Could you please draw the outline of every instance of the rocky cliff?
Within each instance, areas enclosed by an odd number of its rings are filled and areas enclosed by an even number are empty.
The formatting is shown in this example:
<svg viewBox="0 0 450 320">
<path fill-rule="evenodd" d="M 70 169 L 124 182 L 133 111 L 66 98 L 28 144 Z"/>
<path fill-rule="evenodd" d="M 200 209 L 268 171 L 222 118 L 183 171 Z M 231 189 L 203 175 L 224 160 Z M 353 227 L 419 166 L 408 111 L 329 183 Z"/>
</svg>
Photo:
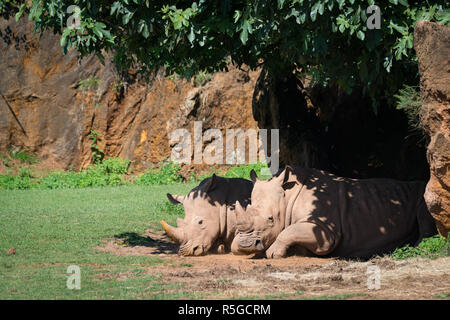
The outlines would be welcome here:
<svg viewBox="0 0 450 320">
<path fill-rule="evenodd" d="M 88 136 L 92 129 L 99 133 L 98 146 L 106 156 L 132 160 L 132 169 L 140 171 L 170 156 L 168 130 L 179 128 L 192 129 L 193 120 L 203 120 L 203 130 L 210 128 L 240 128 L 245 129 L 257 127 L 252 115 L 251 100 L 258 73 L 240 70 L 231 67 L 229 73 L 217 73 L 204 85 L 196 87 L 193 82 L 166 78 L 161 74 L 156 75 L 149 83 L 139 80 L 138 75 L 132 72 L 118 76 L 113 65 L 107 61 L 104 67 L 94 56 L 79 60 L 77 53 L 72 51 L 63 56 L 58 37 L 48 32 L 44 33 L 39 42 L 38 35 L 33 35 L 31 23 L 15 22 L 13 18 L 7 19 L 0 18 L 0 68 L 2 75 L 0 79 L 0 151 L 15 149 L 26 149 L 57 168 L 84 168 L 92 162 L 91 140 Z"/>
<path fill-rule="evenodd" d="M 427 150 L 427 157 L 430 167 L 430 179 L 426 187 L 425 198 L 429 209 L 436 221 L 439 232 L 446 236 L 450 230 L 450 27 L 426 21 L 419 21 L 415 27 L 414 44 L 418 57 L 420 77 L 421 94 L 423 103 L 420 114 L 421 118 L 421 123 L 429 138 L 429 142 Z"/>
</svg>

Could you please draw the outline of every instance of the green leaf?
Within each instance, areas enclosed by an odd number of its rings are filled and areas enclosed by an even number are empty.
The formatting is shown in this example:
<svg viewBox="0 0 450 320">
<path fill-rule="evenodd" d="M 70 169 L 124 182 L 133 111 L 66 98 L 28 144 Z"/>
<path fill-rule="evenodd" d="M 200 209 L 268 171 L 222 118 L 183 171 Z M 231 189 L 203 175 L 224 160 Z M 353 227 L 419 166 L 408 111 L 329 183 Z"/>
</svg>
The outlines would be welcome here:
<svg viewBox="0 0 450 320">
<path fill-rule="evenodd" d="M 247 43 L 248 39 L 248 30 L 245 28 L 243 28 L 240 34 L 240 38 L 241 42 L 245 45 Z"/>
<path fill-rule="evenodd" d="M 128 25 L 128 23 L 132 17 L 134 13 L 129 11 L 130 12 L 128 12 L 124 15 L 122 17 L 122 23 L 126 25 L 127 23 Z"/>
<path fill-rule="evenodd" d="M 317 13 L 319 9 L 320 2 L 316 2 L 311 9 L 310 16 L 312 21 L 314 22 L 316 20 L 317 14 Z"/>
<path fill-rule="evenodd" d="M 236 10 L 234 14 L 234 23 L 238 23 L 237 22 L 240 18 L 242 16 L 242 12 L 238 10 Z"/>
<path fill-rule="evenodd" d="M 296 23 L 299 24 L 304 24 L 306 21 L 306 13 L 301 13 L 296 19 Z"/>
<path fill-rule="evenodd" d="M 319 14 L 322 15 L 323 15 L 324 11 L 325 5 L 324 3 L 320 3 L 318 9 Z"/>
<path fill-rule="evenodd" d="M 408 30 L 404 27 L 402 27 L 398 25 L 391 21 L 390 22 L 390 26 L 397 31 L 403 34 Z"/>
<path fill-rule="evenodd" d="M 193 42 L 195 39 L 195 35 L 193 27 L 191 27 L 191 30 L 187 37 L 190 43 L 194 43 Z"/>
<path fill-rule="evenodd" d="M 329 1 L 327 7 L 328 5 L 328 10 L 331 11 L 332 11 L 332 10 L 334 6 L 334 1 Z"/>
<path fill-rule="evenodd" d="M 357 32 L 357 36 L 360 40 L 364 40 L 365 39 L 365 35 L 363 31 L 361 31 L 361 30 Z"/>
</svg>

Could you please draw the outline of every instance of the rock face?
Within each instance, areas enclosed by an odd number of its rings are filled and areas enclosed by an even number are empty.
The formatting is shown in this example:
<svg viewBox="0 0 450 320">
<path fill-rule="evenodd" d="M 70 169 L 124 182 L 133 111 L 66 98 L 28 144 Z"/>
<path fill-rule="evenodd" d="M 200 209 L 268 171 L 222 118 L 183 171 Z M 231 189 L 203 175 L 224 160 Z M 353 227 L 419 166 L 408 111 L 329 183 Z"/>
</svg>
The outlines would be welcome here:
<svg viewBox="0 0 450 320">
<path fill-rule="evenodd" d="M 426 21 L 420 21 L 415 25 L 414 38 L 414 44 L 418 57 L 420 77 L 421 94 L 423 103 L 420 114 L 422 126 L 429 137 L 429 144 L 427 150 L 427 156 L 430 167 L 430 179 L 426 188 L 425 199 L 431 213 L 435 219 L 439 232 L 446 237 L 450 229 L 450 27 Z"/>
<path fill-rule="evenodd" d="M 190 129 L 195 120 L 203 120 L 203 130 L 210 128 L 257 128 L 251 112 L 251 99 L 258 72 L 247 72 L 231 67 L 230 73 L 216 73 L 207 84 L 197 89 L 193 83 L 183 80 L 173 81 L 158 73 L 150 83 L 143 82 L 132 72 L 120 77 L 109 62 L 103 67 L 94 56 L 79 60 L 76 52 L 72 51 L 63 56 L 58 37 L 48 32 L 44 33 L 40 41 L 32 31 L 32 24 L 24 20 L 15 23 L 14 18 L 4 19 L 0 17 L 0 117 L 0 152 L 15 149 L 25 149 L 34 153 L 48 163 L 54 163 L 53 167 L 81 169 L 92 162 L 91 141 L 89 135 L 92 129 L 99 133 L 98 146 L 106 156 L 132 160 L 132 169 L 140 171 L 171 156 L 167 129 L 182 128 Z"/>
</svg>

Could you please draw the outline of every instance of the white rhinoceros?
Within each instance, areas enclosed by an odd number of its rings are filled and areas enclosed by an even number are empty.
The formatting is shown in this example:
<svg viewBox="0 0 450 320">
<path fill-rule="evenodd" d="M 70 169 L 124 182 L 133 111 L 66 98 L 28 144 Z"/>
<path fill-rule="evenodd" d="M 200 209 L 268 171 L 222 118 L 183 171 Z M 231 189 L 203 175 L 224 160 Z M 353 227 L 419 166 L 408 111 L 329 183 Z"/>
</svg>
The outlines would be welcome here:
<svg viewBox="0 0 450 320">
<path fill-rule="evenodd" d="M 431 236 L 437 233 L 435 223 L 428 211 L 423 198 L 425 186 L 424 182 L 404 182 L 388 179 L 368 179 L 360 180 L 338 177 L 329 173 L 313 169 L 286 167 L 283 172 L 267 181 L 258 180 L 255 173 L 251 173 L 254 186 L 251 196 L 251 204 L 245 210 L 236 203 L 236 210 L 238 218 L 238 242 L 239 250 L 246 253 L 265 252 L 268 258 L 276 258 L 285 256 L 289 247 L 299 245 L 317 255 L 323 255 L 354 258 L 368 258 L 374 255 L 386 253 L 406 244 L 416 245 L 422 238 Z"/>
<path fill-rule="evenodd" d="M 174 204 L 182 204 L 185 212 L 185 219 L 177 219 L 177 227 L 171 226 L 164 221 L 161 221 L 162 226 L 169 237 L 180 245 L 179 252 L 183 255 L 202 255 L 211 251 L 215 251 L 221 253 L 231 251 L 239 254 L 236 243 L 232 243 L 235 237 L 236 227 L 235 202 L 242 206 L 246 207 L 249 202 L 253 183 L 249 180 L 238 178 L 227 178 L 219 177 L 214 174 L 212 177 L 204 179 L 199 185 L 193 189 L 185 196 L 167 194 L 168 199 Z"/>
</svg>

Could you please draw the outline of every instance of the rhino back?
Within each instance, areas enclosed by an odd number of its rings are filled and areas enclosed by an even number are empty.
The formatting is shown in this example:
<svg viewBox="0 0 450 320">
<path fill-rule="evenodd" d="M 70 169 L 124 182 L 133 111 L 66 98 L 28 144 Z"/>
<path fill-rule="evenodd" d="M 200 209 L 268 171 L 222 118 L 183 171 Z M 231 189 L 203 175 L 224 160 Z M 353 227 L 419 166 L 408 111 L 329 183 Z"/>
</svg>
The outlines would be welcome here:
<svg viewBox="0 0 450 320">
<path fill-rule="evenodd" d="M 220 179 L 220 183 L 217 183 L 217 188 L 216 188 L 210 192 L 210 196 L 213 200 L 225 205 L 229 206 L 233 206 L 237 200 L 245 208 L 249 202 L 251 196 L 251 192 L 253 188 L 253 183 L 248 180 L 240 178 L 229 178 L 217 177 Z"/>
<path fill-rule="evenodd" d="M 385 253 L 405 244 L 414 244 L 418 237 L 417 210 L 421 210 L 420 201 L 423 196 L 424 183 L 403 182 L 392 180 L 384 180 L 374 179 L 372 180 L 362 180 L 346 185 L 342 185 L 339 190 L 340 206 L 339 210 L 341 239 L 340 244 L 336 249 L 336 254 L 350 256 L 367 256 Z"/>
<path fill-rule="evenodd" d="M 302 189 L 294 206 L 295 216 L 293 222 L 303 220 L 319 223 L 326 226 L 339 239 L 336 247 L 332 254 L 336 256 L 365 257 L 390 251 L 407 243 L 414 244 L 418 237 L 417 210 L 423 210 L 423 206 L 420 206 L 423 196 L 425 186 L 424 182 L 405 182 L 388 179 L 368 179 L 358 180 L 338 177 L 321 171 L 310 171 L 308 178 L 303 177 Z"/>
</svg>

